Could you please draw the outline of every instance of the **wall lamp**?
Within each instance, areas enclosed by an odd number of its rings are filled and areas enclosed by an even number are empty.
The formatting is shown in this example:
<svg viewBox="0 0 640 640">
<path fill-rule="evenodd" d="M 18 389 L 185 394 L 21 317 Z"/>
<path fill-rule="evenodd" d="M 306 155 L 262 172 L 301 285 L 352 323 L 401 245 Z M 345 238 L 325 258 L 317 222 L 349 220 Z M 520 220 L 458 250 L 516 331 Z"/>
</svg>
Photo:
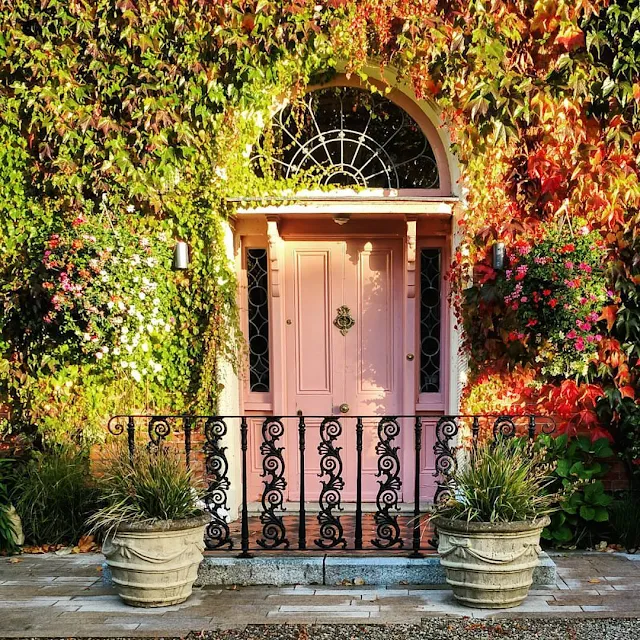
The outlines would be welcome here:
<svg viewBox="0 0 640 640">
<path fill-rule="evenodd" d="M 493 246 L 493 268 L 496 270 L 500 270 L 504 268 L 505 258 L 505 242 L 496 242 Z"/>
<path fill-rule="evenodd" d="M 189 260 L 189 251 L 188 244 L 183 241 L 177 241 L 174 248 L 173 265 L 173 270 L 184 270 L 188 269 L 190 261 Z"/>
</svg>

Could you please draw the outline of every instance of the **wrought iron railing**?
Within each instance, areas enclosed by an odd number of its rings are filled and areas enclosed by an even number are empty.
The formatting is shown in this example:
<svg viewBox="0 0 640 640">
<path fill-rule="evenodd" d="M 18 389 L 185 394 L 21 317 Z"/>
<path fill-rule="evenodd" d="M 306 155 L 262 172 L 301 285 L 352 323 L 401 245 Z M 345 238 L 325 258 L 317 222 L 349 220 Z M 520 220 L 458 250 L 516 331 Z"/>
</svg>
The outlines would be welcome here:
<svg viewBox="0 0 640 640">
<path fill-rule="evenodd" d="M 411 557 L 420 557 L 429 546 L 428 536 L 423 536 L 427 502 L 435 503 L 446 498 L 450 491 L 450 479 L 457 466 L 461 432 L 468 434 L 474 447 L 483 434 L 506 437 L 521 436 L 533 439 L 540 433 L 554 433 L 555 424 L 552 418 L 532 415 L 378 416 L 252 416 L 120 415 L 109 419 L 108 430 L 112 435 L 126 437 L 130 454 L 134 454 L 136 446 L 178 446 L 188 467 L 199 466 L 207 482 L 205 505 L 212 518 L 204 536 L 207 550 L 240 550 L 240 558 L 261 551 L 388 551 L 409 550 Z M 365 423 L 376 426 L 377 492 L 374 504 L 363 502 L 363 448 Z M 261 459 L 262 490 L 256 515 L 251 511 L 249 497 L 249 420 L 260 423 L 260 443 L 254 443 Z M 356 463 L 354 508 L 351 514 L 345 511 L 342 497 L 345 485 L 343 449 L 349 438 L 354 438 Z M 287 423 L 291 423 L 296 437 L 297 472 L 295 479 L 299 496 L 294 505 L 285 503 L 286 491 L 295 478 L 287 474 L 284 440 Z M 401 437 L 403 428 L 411 427 L 410 447 L 413 470 L 412 500 L 401 505 L 402 473 Z M 433 496 L 421 495 L 425 426 L 433 425 L 433 475 L 436 479 Z M 310 427 L 318 430 L 319 442 L 314 453 L 319 464 L 320 491 L 310 496 L 305 477 L 309 454 L 307 438 Z M 232 489 L 240 494 L 239 522 L 229 521 L 229 494 Z M 240 473 L 232 474 L 229 445 L 233 437 L 239 440 Z M 368 540 L 364 533 L 365 518 L 373 534 Z M 345 423 L 356 424 L 353 432 L 343 429 Z M 233 486 L 233 476 L 239 476 L 238 487 Z M 308 505 L 317 504 L 314 514 Z"/>
</svg>

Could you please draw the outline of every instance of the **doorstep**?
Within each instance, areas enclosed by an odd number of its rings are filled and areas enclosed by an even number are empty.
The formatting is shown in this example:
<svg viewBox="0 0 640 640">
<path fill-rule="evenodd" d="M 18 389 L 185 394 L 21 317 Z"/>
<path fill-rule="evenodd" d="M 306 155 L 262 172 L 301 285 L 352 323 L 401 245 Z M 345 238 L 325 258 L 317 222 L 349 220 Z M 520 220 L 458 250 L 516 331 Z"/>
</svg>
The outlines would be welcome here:
<svg viewBox="0 0 640 640">
<path fill-rule="evenodd" d="M 446 585 L 445 574 L 436 554 L 417 559 L 400 556 L 384 557 L 368 555 L 364 556 L 327 555 L 321 556 L 301 556 L 265 555 L 261 553 L 249 559 L 226 556 L 206 556 L 200 566 L 197 585 L 267 585 L 284 586 L 317 584 L 321 585 L 358 584 L 389 586 L 404 584 L 415 585 Z M 555 561 L 542 551 L 539 566 L 533 571 L 533 588 L 555 586 L 557 577 Z"/>
</svg>

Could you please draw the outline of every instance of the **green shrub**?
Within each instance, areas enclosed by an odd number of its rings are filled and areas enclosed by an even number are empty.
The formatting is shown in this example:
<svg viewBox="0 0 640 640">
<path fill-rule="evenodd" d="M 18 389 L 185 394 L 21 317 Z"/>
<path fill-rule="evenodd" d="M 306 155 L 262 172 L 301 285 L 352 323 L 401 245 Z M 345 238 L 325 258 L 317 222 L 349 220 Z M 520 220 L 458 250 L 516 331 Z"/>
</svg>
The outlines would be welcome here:
<svg viewBox="0 0 640 640">
<path fill-rule="evenodd" d="M 622 545 L 629 553 L 637 553 L 640 549 L 640 497 L 637 495 L 629 495 L 612 503 L 610 510 L 611 521 L 613 533 L 615 537 L 615 541 Z"/>
<path fill-rule="evenodd" d="M 11 505 L 10 494 L 10 478 L 13 472 L 12 465 L 12 460 L 4 458 L 0 458 L 0 553 L 16 553 L 20 548 L 16 545 L 15 538 L 15 530 L 12 522 L 9 517 L 9 510 Z"/>
<path fill-rule="evenodd" d="M 15 506 L 22 520 L 26 541 L 30 544 L 75 544 L 86 531 L 86 520 L 96 508 L 96 489 L 91 477 L 87 453 L 74 447 L 65 446 L 34 455 L 33 459 L 24 466 L 17 484 Z"/>
<path fill-rule="evenodd" d="M 100 530 L 109 533 L 123 523 L 139 523 L 182 519 L 202 515 L 203 511 L 199 503 L 203 493 L 202 487 L 194 480 L 191 472 L 177 453 L 173 450 L 163 447 L 156 449 L 138 448 L 131 459 L 127 447 L 115 446 L 106 451 L 97 470 L 99 495 L 101 508 L 91 517 L 92 531 Z"/>
<path fill-rule="evenodd" d="M 499 439 L 492 443 L 484 443 L 471 453 L 470 463 L 461 465 L 452 478 L 452 498 L 436 508 L 437 515 L 459 520 L 496 523 L 532 520 L 551 512 L 557 498 L 544 490 L 550 482 L 548 465 L 543 464 L 539 454 L 533 452 L 531 447 L 523 447 L 519 440 Z"/>
<path fill-rule="evenodd" d="M 610 468 L 604 461 L 614 455 L 607 438 L 603 438 L 593 441 L 586 436 L 569 437 L 565 434 L 556 438 L 541 435 L 536 442 L 536 449 L 542 452 L 547 463 L 555 462 L 555 469 L 552 473 L 553 481 L 549 489 L 559 496 L 559 508 L 551 517 L 551 523 L 543 533 L 543 538 L 555 545 L 564 546 L 592 546 L 606 536 L 603 523 L 609 520 L 609 506 L 614 498 L 605 491 L 604 485 L 601 479 Z"/>
</svg>

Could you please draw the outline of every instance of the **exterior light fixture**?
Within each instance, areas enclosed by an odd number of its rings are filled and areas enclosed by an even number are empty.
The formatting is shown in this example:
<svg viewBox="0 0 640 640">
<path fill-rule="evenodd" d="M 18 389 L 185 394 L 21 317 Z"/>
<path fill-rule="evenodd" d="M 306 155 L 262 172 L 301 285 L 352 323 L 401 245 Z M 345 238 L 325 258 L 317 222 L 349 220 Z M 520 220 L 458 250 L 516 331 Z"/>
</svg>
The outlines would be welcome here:
<svg viewBox="0 0 640 640">
<path fill-rule="evenodd" d="M 493 246 L 493 269 L 500 270 L 504 268 L 505 256 L 505 242 L 496 242 Z"/>
<path fill-rule="evenodd" d="M 177 241 L 174 248 L 173 267 L 176 270 L 184 270 L 188 269 L 189 265 L 189 251 L 187 243 L 183 241 Z"/>
<path fill-rule="evenodd" d="M 351 215 L 348 213 L 341 213 L 339 214 L 335 214 L 333 217 L 334 222 L 339 225 L 342 226 L 349 222 Z"/>
</svg>

